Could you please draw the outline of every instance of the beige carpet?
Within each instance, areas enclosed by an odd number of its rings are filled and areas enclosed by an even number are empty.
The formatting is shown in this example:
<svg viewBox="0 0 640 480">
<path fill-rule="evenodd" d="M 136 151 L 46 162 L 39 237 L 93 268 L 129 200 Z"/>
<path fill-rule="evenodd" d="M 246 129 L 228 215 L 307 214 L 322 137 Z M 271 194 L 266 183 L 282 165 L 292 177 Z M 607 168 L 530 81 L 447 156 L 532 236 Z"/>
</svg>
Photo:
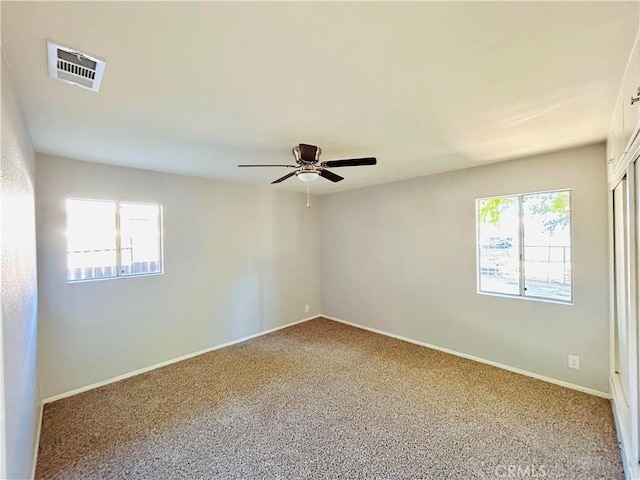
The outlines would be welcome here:
<svg viewBox="0 0 640 480">
<path fill-rule="evenodd" d="M 623 475 L 609 401 L 323 319 L 318 319 L 49 404 L 45 407 L 36 479 L 213 479 L 378 478 L 481 479 L 485 478 L 618 479 Z"/>
</svg>

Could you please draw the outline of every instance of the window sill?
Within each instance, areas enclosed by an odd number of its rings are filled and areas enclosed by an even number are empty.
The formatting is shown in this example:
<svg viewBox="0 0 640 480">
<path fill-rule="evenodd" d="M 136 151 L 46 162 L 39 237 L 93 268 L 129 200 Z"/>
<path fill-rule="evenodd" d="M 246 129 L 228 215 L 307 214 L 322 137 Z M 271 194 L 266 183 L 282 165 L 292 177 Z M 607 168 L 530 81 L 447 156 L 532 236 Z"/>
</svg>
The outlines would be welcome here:
<svg viewBox="0 0 640 480">
<path fill-rule="evenodd" d="M 162 272 L 146 273 L 130 275 L 125 275 L 109 277 L 97 278 L 88 279 L 72 280 L 66 280 L 66 284 L 79 284 L 84 283 L 104 281 L 120 279 L 125 279 L 145 277 L 149 277 L 163 275 L 165 271 L 160 271 Z"/>
<path fill-rule="evenodd" d="M 538 297 L 526 296 L 503 294 L 499 293 L 487 292 L 478 290 L 476 294 L 493 297 L 498 297 L 519 300 L 531 301 L 541 303 L 547 303 L 568 306 L 573 306 L 574 304 L 573 300 L 567 301 L 552 299 Z"/>
</svg>

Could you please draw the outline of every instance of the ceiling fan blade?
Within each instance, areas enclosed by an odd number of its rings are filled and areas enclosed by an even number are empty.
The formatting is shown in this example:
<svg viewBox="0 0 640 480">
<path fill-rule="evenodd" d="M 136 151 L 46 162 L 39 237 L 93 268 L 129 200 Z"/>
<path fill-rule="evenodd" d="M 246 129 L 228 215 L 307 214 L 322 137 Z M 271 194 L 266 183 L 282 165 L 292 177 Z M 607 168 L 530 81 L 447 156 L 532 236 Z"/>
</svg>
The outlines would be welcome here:
<svg viewBox="0 0 640 480">
<path fill-rule="evenodd" d="M 333 182 L 338 182 L 344 179 L 344 177 L 342 177 L 334 173 L 324 169 L 320 169 L 319 172 L 320 176 L 321 176 Z"/>
<path fill-rule="evenodd" d="M 316 146 L 305 144 L 299 144 L 300 159 L 306 162 L 316 163 L 317 159 L 318 147 Z"/>
<path fill-rule="evenodd" d="M 339 160 L 335 160 L 323 162 L 321 164 L 322 167 L 336 168 L 337 167 L 360 166 L 371 165 L 376 165 L 377 161 L 375 157 L 366 157 L 368 158 L 349 159 Z"/>
<path fill-rule="evenodd" d="M 242 165 L 238 165 L 238 167 L 282 167 L 297 168 L 297 166 L 291 165 L 285 165 L 265 164 L 240 164 Z"/>
<path fill-rule="evenodd" d="M 274 184 L 279 183 L 287 179 L 296 174 L 296 172 L 294 171 L 270 183 Z"/>
</svg>

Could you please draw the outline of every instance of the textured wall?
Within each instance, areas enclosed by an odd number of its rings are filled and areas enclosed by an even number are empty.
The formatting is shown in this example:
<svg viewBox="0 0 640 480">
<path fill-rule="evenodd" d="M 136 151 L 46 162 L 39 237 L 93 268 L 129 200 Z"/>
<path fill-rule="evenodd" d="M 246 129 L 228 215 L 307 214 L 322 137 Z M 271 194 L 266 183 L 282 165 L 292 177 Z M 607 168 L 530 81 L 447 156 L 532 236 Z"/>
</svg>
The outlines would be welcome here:
<svg viewBox="0 0 640 480">
<path fill-rule="evenodd" d="M 452 172 L 321 197 L 321 259 L 322 313 L 349 321 L 604 392 L 608 392 L 608 277 L 607 196 L 604 145 L 595 145 L 530 158 Z M 477 294 L 475 198 L 562 188 L 572 188 L 574 265 L 574 305 L 563 305 Z M 581 371 L 567 369 L 567 354 L 581 355 Z"/>
<path fill-rule="evenodd" d="M 37 156 L 37 210 L 40 305 L 39 335 L 43 392 L 45 397 L 65 392 L 177 357 L 295 321 L 319 313 L 318 208 L 307 210 L 305 195 L 275 190 L 269 186 L 254 186 L 95 164 L 47 156 Z M 163 205 L 165 271 L 164 275 L 103 280 L 66 284 L 65 197 L 92 198 L 159 203 Z M 310 313 L 304 311 L 305 303 L 310 305 Z"/>
<path fill-rule="evenodd" d="M 37 386 L 36 364 L 37 298 L 34 193 L 34 153 L 12 87 L 7 66 L 3 56 L 2 73 L 2 122 L 1 131 L 2 141 L 0 171 L 1 213 L 1 296 L 2 334 L 5 412 L 6 478 L 26 479 L 31 476 L 40 403 Z"/>
</svg>

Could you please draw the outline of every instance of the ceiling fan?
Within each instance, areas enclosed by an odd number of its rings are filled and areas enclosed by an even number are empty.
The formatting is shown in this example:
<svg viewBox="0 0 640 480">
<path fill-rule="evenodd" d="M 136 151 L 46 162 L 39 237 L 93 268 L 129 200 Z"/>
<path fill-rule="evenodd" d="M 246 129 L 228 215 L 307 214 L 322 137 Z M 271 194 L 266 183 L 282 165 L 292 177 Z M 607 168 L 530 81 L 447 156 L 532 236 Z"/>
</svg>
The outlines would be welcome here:
<svg viewBox="0 0 640 480">
<path fill-rule="evenodd" d="M 374 157 L 352 159 L 332 160 L 318 163 L 321 152 L 320 148 L 316 146 L 305 144 L 300 144 L 292 149 L 293 154 L 297 165 L 266 165 L 262 164 L 246 165 L 238 165 L 238 167 L 279 167 L 294 168 L 295 170 L 271 182 L 273 184 L 279 183 L 295 175 L 303 182 L 308 183 L 317 180 L 320 176 L 333 182 L 339 182 L 345 178 L 326 169 L 331 168 L 354 166 L 376 165 L 377 161 Z"/>
</svg>

